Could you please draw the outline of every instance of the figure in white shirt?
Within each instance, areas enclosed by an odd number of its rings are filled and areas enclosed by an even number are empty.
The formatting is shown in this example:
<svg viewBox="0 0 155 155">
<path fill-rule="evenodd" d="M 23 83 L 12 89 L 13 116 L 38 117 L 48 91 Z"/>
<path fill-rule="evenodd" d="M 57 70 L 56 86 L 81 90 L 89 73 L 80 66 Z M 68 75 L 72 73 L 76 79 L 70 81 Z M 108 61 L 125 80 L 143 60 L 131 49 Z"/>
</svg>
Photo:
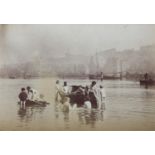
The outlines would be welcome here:
<svg viewBox="0 0 155 155">
<path fill-rule="evenodd" d="M 97 87 L 96 81 L 92 81 L 92 84 L 90 86 L 89 95 L 92 108 L 98 108 L 100 103 L 100 96 L 99 93 L 100 95 L 100 91 L 99 87 Z"/>
<path fill-rule="evenodd" d="M 101 101 L 99 109 L 100 107 L 101 109 L 105 110 L 105 103 L 106 95 L 104 87 L 101 85 L 100 86 L 100 97 Z"/>
<path fill-rule="evenodd" d="M 62 88 L 61 88 L 59 80 L 56 81 L 55 90 L 55 101 L 58 102 L 60 98 L 60 92 Z"/>
<path fill-rule="evenodd" d="M 69 93 L 69 88 L 66 81 L 64 83 L 63 90 L 66 95 L 70 94 Z"/>
<path fill-rule="evenodd" d="M 35 101 L 39 101 L 40 98 L 39 95 L 38 91 L 34 89 L 29 86 L 27 88 L 28 100 Z"/>
</svg>

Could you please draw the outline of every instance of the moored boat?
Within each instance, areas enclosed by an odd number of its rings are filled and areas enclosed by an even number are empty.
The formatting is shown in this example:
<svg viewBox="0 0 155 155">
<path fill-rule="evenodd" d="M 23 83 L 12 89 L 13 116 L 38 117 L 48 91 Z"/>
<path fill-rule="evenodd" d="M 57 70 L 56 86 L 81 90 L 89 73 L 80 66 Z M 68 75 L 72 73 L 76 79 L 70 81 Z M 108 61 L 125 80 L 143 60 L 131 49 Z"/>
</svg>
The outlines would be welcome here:
<svg viewBox="0 0 155 155">
<path fill-rule="evenodd" d="M 155 85 L 155 81 L 151 79 L 147 80 L 140 80 L 140 85 Z"/>
<path fill-rule="evenodd" d="M 121 78 L 117 76 L 114 76 L 110 75 L 112 76 L 108 75 L 104 75 L 102 78 L 100 75 L 90 74 L 89 77 L 90 80 L 116 80 L 121 79 Z"/>
</svg>

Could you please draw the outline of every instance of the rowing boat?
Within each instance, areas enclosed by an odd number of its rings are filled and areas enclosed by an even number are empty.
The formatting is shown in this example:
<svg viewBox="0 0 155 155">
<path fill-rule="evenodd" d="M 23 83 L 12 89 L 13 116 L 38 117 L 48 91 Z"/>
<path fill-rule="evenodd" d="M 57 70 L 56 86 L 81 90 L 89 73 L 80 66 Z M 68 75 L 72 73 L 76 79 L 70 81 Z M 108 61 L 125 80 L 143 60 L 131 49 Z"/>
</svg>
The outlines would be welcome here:
<svg viewBox="0 0 155 155">
<path fill-rule="evenodd" d="M 38 106 L 36 105 L 41 106 L 45 106 L 50 103 L 46 102 L 47 101 L 37 101 L 27 100 L 25 104 L 27 106 L 31 106 L 35 105 Z M 20 102 L 17 103 L 20 104 Z"/>
<path fill-rule="evenodd" d="M 140 85 L 155 85 L 155 81 L 151 79 L 147 80 L 140 80 Z"/>
</svg>

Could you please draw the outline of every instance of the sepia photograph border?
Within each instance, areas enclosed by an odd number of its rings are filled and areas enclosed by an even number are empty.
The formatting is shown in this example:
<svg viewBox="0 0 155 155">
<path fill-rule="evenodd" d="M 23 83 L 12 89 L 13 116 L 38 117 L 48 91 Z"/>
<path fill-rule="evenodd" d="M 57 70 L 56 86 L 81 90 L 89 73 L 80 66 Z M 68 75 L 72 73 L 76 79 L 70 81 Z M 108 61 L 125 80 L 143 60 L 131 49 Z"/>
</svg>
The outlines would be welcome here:
<svg viewBox="0 0 155 155">
<path fill-rule="evenodd" d="M 13 1 L 6 0 L 1 3 L 0 8 L 0 23 L 3 24 L 155 24 L 155 19 L 154 17 L 155 11 L 154 7 L 155 5 L 153 0 L 149 1 L 143 0 L 139 1 L 127 0 L 128 1 L 120 0 L 99 1 L 79 0 L 77 2 L 69 0 L 65 1 L 46 1 L 38 0 L 37 2 L 33 0 L 21 1 L 17 0 Z M 36 154 L 40 155 L 44 154 L 48 155 L 55 154 L 65 154 L 70 155 L 75 154 L 88 154 L 92 155 L 97 154 L 105 154 L 109 155 L 116 154 L 120 155 L 129 154 L 139 154 L 143 155 L 145 154 L 154 155 L 154 147 L 155 133 L 153 132 L 110 132 L 105 131 L 101 132 L 96 131 L 94 132 L 54 132 L 56 131 L 48 132 L 11 132 L 1 131 L 0 134 L 1 153 L 7 155 L 14 154 L 18 155 L 22 153 L 23 155 L 32 154 Z M 81 143 L 80 147 L 76 147 L 80 145 Z M 64 145 L 61 147 L 59 146 Z"/>
</svg>

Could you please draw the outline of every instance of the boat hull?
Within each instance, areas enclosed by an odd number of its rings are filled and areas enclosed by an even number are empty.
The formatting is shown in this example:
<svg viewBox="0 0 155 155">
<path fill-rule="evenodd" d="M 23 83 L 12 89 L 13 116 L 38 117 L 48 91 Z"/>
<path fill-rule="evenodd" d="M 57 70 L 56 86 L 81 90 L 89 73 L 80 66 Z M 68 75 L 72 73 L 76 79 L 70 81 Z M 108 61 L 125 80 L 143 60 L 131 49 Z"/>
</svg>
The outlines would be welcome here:
<svg viewBox="0 0 155 155">
<path fill-rule="evenodd" d="M 36 105 L 41 106 L 45 106 L 50 103 L 47 102 L 45 101 L 35 101 L 27 100 L 25 104 L 27 106 L 38 106 Z M 20 104 L 20 102 L 17 103 Z"/>
<path fill-rule="evenodd" d="M 107 76 L 107 75 L 102 77 L 99 75 L 89 75 L 89 79 L 92 80 L 115 80 L 122 79 L 120 77 L 112 76 Z"/>
<path fill-rule="evenodd" d="M 140 85 L 155 85 L 155 81 L 151 80 L 140 80 Z"/>
</svg>

